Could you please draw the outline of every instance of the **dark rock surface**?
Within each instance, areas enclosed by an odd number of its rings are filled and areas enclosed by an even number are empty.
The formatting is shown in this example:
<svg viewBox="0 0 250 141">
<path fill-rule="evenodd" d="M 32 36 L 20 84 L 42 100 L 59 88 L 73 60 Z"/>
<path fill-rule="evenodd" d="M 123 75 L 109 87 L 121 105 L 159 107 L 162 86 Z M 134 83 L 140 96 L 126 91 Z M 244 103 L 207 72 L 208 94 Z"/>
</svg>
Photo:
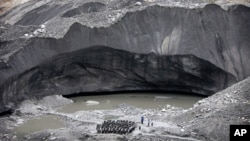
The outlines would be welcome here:
<svg viewBox="0 0 250 141">
<path fill-rule="evenodd" d="M 51 6 L 47 5 L 43 5 L 43 6 L 37 8 L 29 12 L 20 20 L 15 24 L 20 25 L 25 25 L 23 26 L 33 25 L 38 25 L 42 24 L 47 21 L 53 18 L 62 12 L 63 12 L 73 6 L 69 5 L 62 5 L 64 6 L 59 5 L 55 5 Z"/>
<path fill-rule="evenodd" d="M 63 14 L 63 17 L 71 17 L 82 14 L 83 13 L 89 13 L 96 12 L 100 12 L 103 7 L 105 7 L 105 4 L 98 2 L 92 2 L 84 4 L 83 5 L 71 10 L 66 12 L 66 13 Z"/>
<path fill-rule="evenodd" d="M 248 78 L 228 88 L 200 101 L 194 105 L 192 109 L 174 118 L 173 120 L 183 126 L 184 129 L 201 137 L 203 136 L 205 140 L 230 140 L 229 137 L 230 125 L 250 125 L 250 76 Z"/>
<path fill-rule="evenodd" d="M 96 3 L 63 1 L 57 1 L 37 2 L 31 1 L 14 9 L 2 16 L 0 20 L 4 23 L 5 28 L 1 34 L 0 43 L 0 111 L 12 107 L 21 100 L 32 97 L 41 97 L 53 94 L 69 94 L 81 92 L 97 91 L 142 90 L 155 89 L 198 93 L 204 95 L 210 95 L 250 75 L 250 67 L 247 62 L 250 54 L 250 30 L 249 26 L 250 20 L 250 8 L 242 5 L 231 6 L 226 10 L 214 4 L 203 7 L 181 7 L 165 6 L 163 1 L 149 2 L 143 1 L 139 5 L 134 1 L 129 0 L 123 1 L 96 1 Z M 69 16 L 64 16 L 68 12 Z"/>
</svg>

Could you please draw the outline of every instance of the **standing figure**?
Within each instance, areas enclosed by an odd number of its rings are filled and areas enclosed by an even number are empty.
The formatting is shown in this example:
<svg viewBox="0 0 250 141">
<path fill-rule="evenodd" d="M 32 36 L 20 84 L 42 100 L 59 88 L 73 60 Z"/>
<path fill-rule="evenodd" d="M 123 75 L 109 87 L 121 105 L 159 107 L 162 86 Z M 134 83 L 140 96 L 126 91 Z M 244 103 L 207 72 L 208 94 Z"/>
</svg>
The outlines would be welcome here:
<svg viewBox="0 0 250 141">
<path fill-rule="evenodd" d="M 150 119 L 148 119 L 148 128 L 150 125 Z"/>
<path fill-rule="evenodd" d="M 141 123 L 142 125 L 144 121 L 144 117 L 142 115 L 141 119 Z"/>
</svg>

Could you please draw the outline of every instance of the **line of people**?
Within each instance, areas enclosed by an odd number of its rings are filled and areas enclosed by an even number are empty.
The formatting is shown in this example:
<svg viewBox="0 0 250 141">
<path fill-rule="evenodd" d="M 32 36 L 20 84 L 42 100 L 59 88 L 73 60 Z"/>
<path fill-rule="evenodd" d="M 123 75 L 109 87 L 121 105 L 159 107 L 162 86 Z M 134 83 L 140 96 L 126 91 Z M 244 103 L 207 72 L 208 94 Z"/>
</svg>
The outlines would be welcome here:
<svg viewBox="0 0 250 141">
<path fill-rule="evenodd" d="M 136 125 L 135 122 L 130 121 L 126 120 L 118 120 L 116 121 L 112 120 L 109 120 L 105 121 L 101 124 L 97 124 L 96 131 L 97 129 L 97 133 L 109 133 L 126 134 L 130 133 L 135 129 Z"/>
</svg>

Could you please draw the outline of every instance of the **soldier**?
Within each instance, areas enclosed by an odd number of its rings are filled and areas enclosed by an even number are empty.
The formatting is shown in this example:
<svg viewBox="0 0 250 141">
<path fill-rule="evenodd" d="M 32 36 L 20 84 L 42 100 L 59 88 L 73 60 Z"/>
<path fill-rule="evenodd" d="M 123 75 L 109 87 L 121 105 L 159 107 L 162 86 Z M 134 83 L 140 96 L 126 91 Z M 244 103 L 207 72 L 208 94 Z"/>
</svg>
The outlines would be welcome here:
<svg viewBox="0 0 250 141">
<path fill-rule="evenodd" d="M 96 127 L 97 133 L 100 133 L 101 131 L 101 125 L 99 124 L 98 123 Z"/>
</svg>

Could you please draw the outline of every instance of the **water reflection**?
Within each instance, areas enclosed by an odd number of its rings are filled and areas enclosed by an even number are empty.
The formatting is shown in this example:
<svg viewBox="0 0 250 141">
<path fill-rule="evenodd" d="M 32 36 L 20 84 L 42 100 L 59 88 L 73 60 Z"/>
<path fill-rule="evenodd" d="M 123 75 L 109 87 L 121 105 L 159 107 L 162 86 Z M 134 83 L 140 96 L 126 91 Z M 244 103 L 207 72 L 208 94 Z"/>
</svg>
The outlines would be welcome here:
<svg viewBox="0 0 250 141">
<path fill-rule="evenodd" d="M 18 138 L 22 138 L 26 135 L 30 133 L 31 133 L 44 130 L 47 129 L 55 129 L 64 127 L 63 121 L 62 123 L 56 116 L 48 115 L 49 116 L 44 116 L 37 118 L 29 120 L 24 124 L 18 127 L 13 131 L 17 133 L 16 134 Z"/>
</svg>

